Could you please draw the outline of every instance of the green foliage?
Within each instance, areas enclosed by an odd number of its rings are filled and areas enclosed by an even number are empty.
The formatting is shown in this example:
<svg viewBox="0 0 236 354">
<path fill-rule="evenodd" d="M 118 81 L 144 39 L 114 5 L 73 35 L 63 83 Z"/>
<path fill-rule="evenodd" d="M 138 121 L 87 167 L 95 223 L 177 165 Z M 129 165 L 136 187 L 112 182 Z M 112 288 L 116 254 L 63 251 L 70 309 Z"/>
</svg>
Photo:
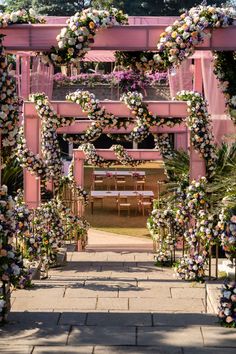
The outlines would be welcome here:
<svg viewBox="0 0 236 354">
<path fill-rule="evenodd" d="M 22 169 L 19 165 L 18 161 L 15 159 L 11 159 L 7 164 L 2 171 L 2 177 L 1 175 L 2 181 L 2 185 L 6 185 L 8 188 L 9 195 L 14 195 L 18 189 L 22 189 L 23 187 L 23 173 Z"/>
</svg>

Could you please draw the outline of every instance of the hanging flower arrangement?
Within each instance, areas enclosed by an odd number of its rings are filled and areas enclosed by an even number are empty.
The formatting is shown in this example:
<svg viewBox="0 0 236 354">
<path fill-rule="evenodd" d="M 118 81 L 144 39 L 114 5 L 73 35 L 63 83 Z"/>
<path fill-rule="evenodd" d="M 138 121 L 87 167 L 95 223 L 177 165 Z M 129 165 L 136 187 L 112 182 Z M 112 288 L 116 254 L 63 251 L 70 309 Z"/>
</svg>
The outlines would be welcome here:
<svg viewBox="0 0 236 354">
<path fill-rule="evenodd" d="M 193 91 L 181 91 L 177 93 L 176 100 L 187 101 L 187 107 L 188 116 L 186 122 L 191 132 L 191 141 L 195 150 L 203 157 L 206 163 L 207 176 L 211 177 L 214 172 L 214 169 L 216 161 L 216 147 L 214 143 L 213 138 L 211 123 L 210 117 L 207 111 L 207 105 L 201 94 Z"/>
<path fill-rule="evenodd" d="M 44 53 L 43 58 L 45 62 L 49 61 L 58 66 L 65 65 L 69 63 L 75 63 L 81 60 L 89 50 L 90 44 L 93 41 L 98 29 L 111 28 L 109 27 L 124 25 L 128 24 L 128 16 L 121 11 L 114 8 L 107 10 L 98 10 L 90 8 L 78 12 L 67 20 L 67 27 L 64 27 L 56 38 L 58 43 L 58 48 L 53 47 L 49 54 Z"/>
<path fill-rule="evenodd" d="M 135 72 L 139 72 L 143 73 L 148 72 L 155 72 L 159 71 L 160 66 L 158 62 L 154 60 L 153 52 L 149 52 L 143 51 L 145 52 L 136 51 L 138 52 L 120 51 L 116 51 L 115 53 L 116 65 L 119 65 L 125 68 L 133 70 Z"/>
<path fill-rule="evenodd" d="M 231 327 L 236 328 L 236 283 L 231 282 L 233 283 L 225 283 L 222 288 L 221 291 L 222 297 L 221 295 L 220 301 L 220 305 L 218 315 L 218 317 L 222 326 L 227 327 Z"/>
<path fill-rule="evenodd" d="M 110 167 L 112 163 L 113 162 L 109 161 L 106 160 L 102 157 L 97 154 L 96 149 L 93 144 L 89 143 L 85 144 L 81 144 L 80 148 L 84 153 L 86 158 L 86 162 L 90 165 L 92 165 L 103 168 Z"/>
</svg>

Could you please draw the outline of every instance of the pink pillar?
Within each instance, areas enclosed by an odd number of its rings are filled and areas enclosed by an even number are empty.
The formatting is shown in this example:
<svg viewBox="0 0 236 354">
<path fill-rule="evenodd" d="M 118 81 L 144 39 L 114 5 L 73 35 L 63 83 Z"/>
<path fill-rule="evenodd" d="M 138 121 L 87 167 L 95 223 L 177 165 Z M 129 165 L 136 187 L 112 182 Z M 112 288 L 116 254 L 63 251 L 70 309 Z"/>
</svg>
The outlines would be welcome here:
<svg viewBox="0 0 236 354">
<path fill-rule="evenodd" d="M 83 187 L 84 185 L 84 160 L 82 159 L 80 159 L 74 155 L 74 175 L 75 181 L 77 186 L 79 186 Z"/>
<path fill-rule="evenodd" d="M 24 199 L 29 208 L 37 208 L 40 204 L 41 199 L 40 182 L 40 178 L 37 178 L 25 169 L 24 172 Z M 39 151 L 40 122 L 38 117 L 28 118 L 30 117 L 25 117 L 24 124 L 25 137 L 28 148 L 33 151 L 36 155 Z"/>
<path fill-rule="evenodd" d="M 27 54 L 23 54 L 21 60 L 21 97 L 27 100 L 29 96 L 30 92 L 30 56 Z"/>
<path fill-rule="evenodd" d="M 187 129 L 186 127 L 186 132 L 180 133 L 175 133 L 175 149 L 178 150 L 182 150 L 187 151 L 188 145 L 187 133 Z"/>
<path fill-rule="evenodd" d="M 198 91 L 198 92 L 202 93 L 203 86 L 202 71 L 201 63 L 201 59 L 195 59 L 194 62 L 195 63 L 194 68 L 194 82 L 193 87 L 194 91 Z"/>
</svg>

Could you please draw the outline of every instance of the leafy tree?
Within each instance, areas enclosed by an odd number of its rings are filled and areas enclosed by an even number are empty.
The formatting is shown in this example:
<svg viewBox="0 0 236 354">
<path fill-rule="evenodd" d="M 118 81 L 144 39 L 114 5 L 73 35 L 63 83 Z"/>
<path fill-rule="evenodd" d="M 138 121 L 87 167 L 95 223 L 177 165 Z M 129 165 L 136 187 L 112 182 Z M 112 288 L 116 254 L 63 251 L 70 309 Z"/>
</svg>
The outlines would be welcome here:
<svg viewBox="0 0 236 354">
<path fill-rule="evenodd" d="M 12 11 L 16 11 L 23 8 L 24 9 L 28 10 L 29 9 L 32 7 L 32 1 L 30 0 L 5 0 L 4 2 L 5 10 L 10 12 Z"/>
</svg>

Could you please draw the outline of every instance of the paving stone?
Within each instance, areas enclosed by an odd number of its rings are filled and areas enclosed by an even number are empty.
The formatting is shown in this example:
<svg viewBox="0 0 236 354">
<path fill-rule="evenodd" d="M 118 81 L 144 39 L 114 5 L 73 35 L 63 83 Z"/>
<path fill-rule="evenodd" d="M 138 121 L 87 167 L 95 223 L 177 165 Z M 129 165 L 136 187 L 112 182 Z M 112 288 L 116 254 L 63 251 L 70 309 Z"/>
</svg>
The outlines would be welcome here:
<svg viewBox="0 0 236 354">
<path fill-rule="evenodd" d="M 36 346 L 34 349 L 33 354 L 41 354 L 60 353 L 64 353 L 75 354 L 79 353 L 84 354 L 92 354 L 93 352 L 93 346 L 52 346 L 48 347 L 42 346 Z"/>
<path fill-rule="evenodd" d="M 178 288 L 172 287 L 171 290 L 172 297 L 177 299 L 184 298 L 190 299 L 203 298 L 205 297 L 205 289 L 203 288 Z"/>
<path fill-rule="evenodd" d="M 200 329 L 199 327 L 193 327 L 189 327 L 185 328 L 181 327 L 165 327 L 161 328 L 155 327 L 138 327 L 137 337 L 138 339 L 137 345 L 141 345 L 155 346 L 162 347 L 184 347 L 188 346 L 195 347 L 203 347 L 203 341 Z"/>
<path fill-rule="evenodd" d="M 69 338 L 68 344 L 71 345 L 103 345 L 135 345 L 135 339 L 136 337 L 135 332 L 135 328 L 129 327 L 110 327 L 88 326 L 84 326 L 78 327 L 73 326 Z"/>
<path fill-rule="evenodd" d="M 62 325 L 84 325 L 87 317 L 87 312 L 62 312 L 59 319 L 59 324 Z"/>
<path fill-rule="evenodd" d="M 53 286 L 51 283 L 51 286 L 44 286 L 42 285 L 38 286 L 38 285 L 33 288 L 27 289 L 28 290 L 22 289 L 14 291 L 13 291 L 11 296 L 14 297 L 20 298 L 21 297 L 35 297 L 42 296 L 46 294 L 47 294 L 48 297 L 63 297 L 65 290 L 65 286 L 58 287 L 60 286 Z"/>
<path fill-rule="evenodd" d="M 101 310 L 99 309 L 106 310 L 112 310 L 110 309 L 117 310 L 128 310 L 128 298 L 98 298 L 97 305 L 97 310 Z"/>
<path fill-rule="evenodd" d="M 123 281 L 121 278 L 117 279 L 112 278 L 110 279 L 100 279 L 100 281 L 97 280 L 99 279 L 93 280 L 90 279 L 85 281 L 85 287 L 88 288 L 94 287 L 94 286 L 100 289 L 106 289 L 118 287 L 123 289 L 132 290 L 137 287 L 137 281 L 133 278 L 132 280 L 126 279 L 124 277 Z"/>
<path fill-rule="evenodd" d="M 90 326 L 90 325 L 95 326 L 118 326 L 122 327 L 131 326 L 150 326 L 152 325 L 152 321 L 151 314 L 143 313 L 137 313 L 117 312 L 119 313 L 114 312 L 110 312 L 108 313 L 88 313 L 87 321 L 86 324 Z"/>
<path fill-rule="evenodd" d="M 82 298 L 78 299 L 72 298 L 74 299 L 68 298 L 56 299 L 54 298 L 40 297 L 38 298 L 17 298 L 13 304 L 12 309 L 14 311 L 39 309 L 43 310 L 48 309 L 61 310 L 68 309 L 72 310 L 73 309 L 79 309 L 94 310 L 96 305 L 96 298 Z"/>
<path fill-rule="evenodd" d="M 215 315 L 208 314 L 188 313 L 154 313 L 153 316 L 153 320 L 154 326 L 181 326 L 179 327 L 194 325 L 198 326 L 205 325 L 216 325 L 217 319 Z"/>
<path fill-rule="evenodd" d="M 204 311 L 204 307 L 202 302 L 201 299 L 195 299 L 194 301 L 190 299 L 171 299 L 167 298 L 166 297 L 164 301 L 157 301 L 156 298 L 130 298 L 129 303 L 129 309 L 132 311 L 140 310 L 153 311 L 163 311 L 184 312 L 188 312 L 197 313 L 202 312 Z"/>
<path fill-rule="evenodd" d="M 141 354 L 182 354 L 182 352 L 181 348 L 161 348 L 145 346 L 139 347 L 141 346 L 111 346 L 107 347 L 101 346 L 96 346 L 94 352 L 94 354 Z"/>
<path fill-rule="evenodd" d="M 224 348 L 222 352 L 222 348 L 215 348 L 217 347 L 211 348 L 207 348 L 203 347 L 205 348 L 184 348 L 183 350 L 183 354 L 235 354 L 235 348 Z"/>
<path fill-rule="evenodd" d="M 57 312 L 34 312 L 36 311 L 30 312 L 25 312 L 27 311 L 19 312 L 15 312 L 11 311 L 8 317 L 8 321 L 13 324 L 16 323 L 38 323 L 47 325 L 49 323 L 56 326 L 58 323 L 59 318 L 61 313 Z"/>
<path fill-rule="evenodd" d="M 33 350 L 33 346 L 15 346 L 8 343 L 7 346 L 5 342 L 5 345 L 1 345 L 0 352 L 0 353 L 13 354 L 31 354 Z"/>
<path fill-rule="evenodd" d="M 118 288 L 115 288 L 105 291 L 96 290 L 96 288 L 95 286 L 93 291 L 93 289 L 83 288 L 67 288 L 65 293 L 65 297 L 74 298 L 74 297 L 79 298 L 86 298 L 107 297 L 117 298 L 118 296 Z"/>
<path fill-rule="evenodd" d="M 159 279 L 147 280 L 148 281 L 142 280 L 140 279 L 138 282 L 138 286 L 142 288 L 146 288 L 150 289 L 155 287 L 164 288 L 162 287 L 179 288 L 202 288 L 206 287 L 202 284 L 196 283 L 190 283 L 179 280 L 168 278 L 170 279 L 163 279 L 157 280 Z"/>
<path fill-rule="evenodd" d="M 138 298 L 154 298 L 157 300 L 163 300 L 163 298 L 171 298 L 170 288 L 162 288 L 160 292 L 160 290 L 156 288 L 150 289 L 145 289 L 137 288 L 137 289 L 130 291 L 122 291 L 122 289 L 119 290 L 119 297 Z"/>
<path fill-rule="evenodd" d="M 205 347 L 223 347 L 223 348 L 227 347 L 236 348 L 236 333 L 235 328 L 227 328 L 216 326 L 214 327 L 202 326 L 202 330 L 204 342 Z"/>
<path fill-rule="evenodd" d="M 34 325 L 31 323 L 26 323 L 22 324 L 8 324 L 4 326 L 4 327 L 0 329 L 0 347 L 6 344 L 6 341 L 10 343 L 14 343 L 14 345 L 50 345 L 55 344 L 65 345 L 67 341 L 69 332 L 69 326 L 52 326 L 49 322 L 48 326 L 39 326 L 38 324 Z"/>
</svg>

